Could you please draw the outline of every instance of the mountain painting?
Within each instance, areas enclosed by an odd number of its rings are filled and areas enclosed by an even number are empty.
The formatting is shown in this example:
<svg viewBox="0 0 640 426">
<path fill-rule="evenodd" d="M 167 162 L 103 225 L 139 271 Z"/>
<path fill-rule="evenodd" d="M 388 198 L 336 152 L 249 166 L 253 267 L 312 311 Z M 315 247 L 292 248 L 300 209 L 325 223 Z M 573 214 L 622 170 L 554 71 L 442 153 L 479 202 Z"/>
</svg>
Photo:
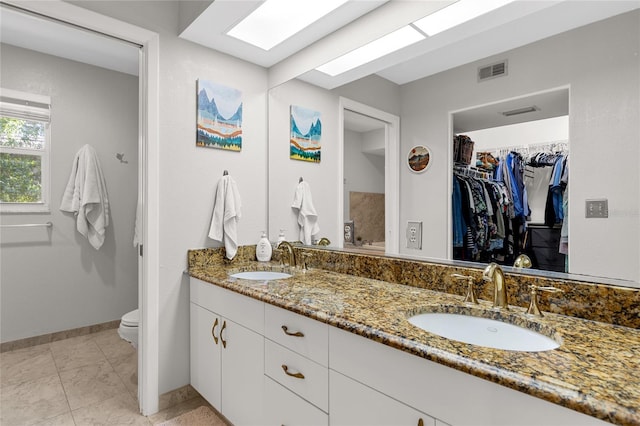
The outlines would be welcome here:
<svg viewBox="0 0 640 426">
<path fill-rule="evenodd" d="M 290 159 L 319 163 L 321 159 L 321 147 L 320 143 L 322 131 L 322 126 L 319 112 L 293 105 L 290 106 Z"/>
<path fill-rule="evenodd" d="M 198 79 L 197 84 L 197 125 L 196 146 L 236 151 L 240 151 L 242 147 L 242 95 L 239 90 L 214 83 L 206 80 Z"/>
</svg>

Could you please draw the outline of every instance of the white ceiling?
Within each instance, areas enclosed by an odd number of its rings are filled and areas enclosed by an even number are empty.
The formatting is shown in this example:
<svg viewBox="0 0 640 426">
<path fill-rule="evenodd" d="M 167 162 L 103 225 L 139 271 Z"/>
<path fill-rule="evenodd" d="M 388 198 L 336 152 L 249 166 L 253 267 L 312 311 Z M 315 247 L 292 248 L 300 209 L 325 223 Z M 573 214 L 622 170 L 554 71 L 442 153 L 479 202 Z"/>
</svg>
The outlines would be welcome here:
<svg viewBox="0 0 640 426">
<path fill-rule="evenodd" d="M 640 0 L 518 0 L 457 27 L 443 32 L 339 76 L 331 77 L 313 69 L 318 66 L 387 33 L 399 28 L 450 4 L 454 0 L 394 0 L 388 1 L 352 0 L 309 28 L 269 51 L 249 45 L 225 34 L 232 26 L 258 6 L 262 1 L 215 0 L 179 35 L 184 38 L 268 68 L 279 68 L 283 65 L 301 71 L 294 75 L 303 80 L 327 89 L 332 89 L 368 75 L 375 73 L 397 84 L 402 84 L 518 47 L 640 7 Z"/>
<path fill-rule="evenodd" d="M 138 75 L 139 47 L 132 44 L 90 31 L 15 10 L 3 4 L 0 8 L 0 42 L 36 51 L 133 75 Z"/>
<path fill-rule="evenodd" d="M 270 74 L 278 74 L 277 82 L 287 81 L 283 76 L 296 77 L 324 88 L 331 89 L 374 73 L 398 84 L 404 84 L 420 78 L 493 55 L 581 26 L 638 8 L 640 0 L 519 0 L 450 30 L 441 33 L 361 67 L 333 78 L 312 70 L 319 65 L 450 4 L 454 0 L 352 0 L 306 30 L 267 52 L 223 34 L 235 23 L 258 6 L 260 0 L 215 0 L 184 27 L 181 37 L 267 68 Z M 0 35 L 2 42 L 136 75 L 138 67 L 138 49 L 126 43 L 106 37 L 14 11 L 2 5 L 0 20 Z"/>
</svg>

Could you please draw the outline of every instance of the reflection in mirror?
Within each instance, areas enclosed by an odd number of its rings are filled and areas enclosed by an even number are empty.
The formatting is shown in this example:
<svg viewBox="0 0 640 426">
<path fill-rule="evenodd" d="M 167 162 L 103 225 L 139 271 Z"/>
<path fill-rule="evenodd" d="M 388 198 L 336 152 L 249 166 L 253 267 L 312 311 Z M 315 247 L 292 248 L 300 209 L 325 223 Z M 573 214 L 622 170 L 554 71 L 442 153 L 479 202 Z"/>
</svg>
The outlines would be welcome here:
<svg viewBox="0 0 640 426">
<path fill-rule="evenodd" d="M 485 262 L 494 262 L 504 265 L 513 265 L 516 258 L 524 254 L 529 257 L 533 268 L 559 272 L 569 272 L 567 258 L 569 237 L 568 232 L 568 220 L 564 220 L 568 204 L 568 141 L 569 119 L 568 115 L 569 91 L 564 88 L 474 108 L 453 114 L 454 144 L 452 215 L 453 259 Z"/>
<path fill-rule="evenodd" d="M 350 110 L 344 110 L 344 139 L 343 154 L 344 162 L 343 166 L 344 172 L 344 209 L 343 216 L 345 225 L 344 246 L 345 250 L 356 252 L 370 252 L 384 253 L 385 247 L 385 123 L 381 121 Z"/>
<path fill-rule="evenodd" d="M 529 142 L 542 144 L 556 140 L 570 140 L 571 151 L 570 184 L 568 204 L 569 247 L 568 260 L 569 274 L 550 271 L 533 273 L 596 282 L 614 282 L 621 285 L 640 287 L 640 219 L 640 194 L 638 190 L 640 151 L 638 120 L 640 108 L 640 13 L 638 8 L 559 33 L 523 46 L 499 52 L 477 61 L 475 56 L 467 62 L 422 77 L 393 81 L 394 72 L 412 69 L 417 62 L 403 63 L 336 88 L 326 89 L 306 83 L 306 76 L 275 88 L 276 100 L 280 102 L 284 91 L 295 92 L 296 100 L 317 108 L 325 114 L 324 127 L 329 134 L 340 127 L 340 96 L 398 115 L 401 123 L 398 166 L 406 161 L 404 154 L 417 145 L 428 145 L 432 157 L 428 173 L 413 173 L 406 166 L 399 167 L 399 184 L 392 190 L 398 198 L 397 239 L 400 257 L 425 259 L 452 264 L 453 260 L 452 227 L 453 156 L 452 139 L 457 132 L 452 124 L 466 111 L 507 100 L 513 100 L 562 88 L 568 101 L 567 113 L 544 118 L 564 117 L 566 136 L 541 136 Z M 337 188 L 345 184 L 334 179 L 337 164 L 332 162 L 336 152 L 331 152 L 331 143 L 328 138 L 323 148 L 323 162 L 309 173 L 321 172 L 323 205 L 322 234 L 334 242 L 344 240 L 344 224 L 342 220 L 331 221 L 344 215 L 343 200 Z M 273 89 L 270 94 L 269 150 L 270 225 L 277 235 L 278 224 L 290 220 L 273 205 L 271 193 L 283 188 L 282 183 L 307 172 L 296 171 L 298 164 L 285 163 L 286 151 L 273 156 L 282 137 L 275 141 L 272 114 Z M 408 221 L 419 221 L 425 224 L 421 249 L 408 248 L 405 233 Z M 592 199 L 607 199 L 609 208 L 607 218 L 585 218 L 586 201 Z M 506 75 L 481 81 L 477 77 L 479 69 L 504 60 L 508 63 Z M 477 43 L 470 39 L 445 50 L 452 55 L 470 50 L 465 45 Z M 480 141 L 481 137 L 473 132 L 481 127 L 468 127 L 460 130 Z M 500 148 L 494 140 L 484 146 L 491 150 Z M 531 220 L 540 221 L 538 208 Z M 520 142 L 508 142 L 509 146 L 520 146 Z M 582 2 L 564 2 L 569 7 Z M 339 209 L 326 208 L 340 203 Z M 288 102 L 279 106 L 285 112 Z M 435 57 L 443 61 L 441 51 Z M 491 48 L 501 44 L 494 40 Z M 613 2 L 595 3 L 607 6 Z M 466 261 L 458 264 L 475 265 Z"/>
</svg>

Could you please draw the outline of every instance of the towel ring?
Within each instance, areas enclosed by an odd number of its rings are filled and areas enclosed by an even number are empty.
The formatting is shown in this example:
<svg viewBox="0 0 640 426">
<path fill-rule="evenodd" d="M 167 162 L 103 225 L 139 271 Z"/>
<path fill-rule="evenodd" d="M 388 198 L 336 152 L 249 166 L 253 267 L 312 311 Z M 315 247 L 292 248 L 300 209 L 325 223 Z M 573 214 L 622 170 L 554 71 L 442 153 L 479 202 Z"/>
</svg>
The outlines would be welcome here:
<svg viewBox="0 0 640 426">
<path fill-rule="evenodd" d="M 223 171 L 223 176 L 227 176 L 228 175 L 228 171 L 226 170 Z"/>
<path fill-rule="evenodd" d="M 299 183 L 302 182 L 303 182 L 303 177 L 300 177 L 299 179 Z"/>
</svg>

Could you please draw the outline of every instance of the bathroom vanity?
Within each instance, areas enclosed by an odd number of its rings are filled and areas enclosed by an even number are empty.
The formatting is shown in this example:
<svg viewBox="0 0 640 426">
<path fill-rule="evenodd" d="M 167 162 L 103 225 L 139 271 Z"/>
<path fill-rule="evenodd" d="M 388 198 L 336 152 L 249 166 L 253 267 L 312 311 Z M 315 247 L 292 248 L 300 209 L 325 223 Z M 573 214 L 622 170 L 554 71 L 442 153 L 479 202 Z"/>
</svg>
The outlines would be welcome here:
<svg viewBox="0 0 640 426">
<path fill-rule="evenodd" d="M 272 280 L 235 278 L 231 275 L 239 271 L 264 270 L 284 272 L 278 263 L 266 264 L 248 260 L 251 254 L 228 263 L 213 249 L 189 251 L 191 323 L 191 385 L 234 424 L 393 425 L 556 425 L 639 424 L 640 378 L 640 331 L 634 328 L 549 313 L 542 317 L 527 316 L 523 307 L 509 306 L 509 311 L 495 312 L 485 300 L 471 307 L 460 295 L 313 267 L 306 271 L 290 270 L 292 277 Z M 491 317 L 545 333 L 561 345 L 556 349 L 536 352 L 508 351 L 459 342 L 429 333 L 411 324 L 407 318 L 424 312 L 448 312 Z M 369 256 L 355 255 L 362 267 L 375 260 Z M 451 272 L 466 272 L 452 267 Z"/>
</svg>

